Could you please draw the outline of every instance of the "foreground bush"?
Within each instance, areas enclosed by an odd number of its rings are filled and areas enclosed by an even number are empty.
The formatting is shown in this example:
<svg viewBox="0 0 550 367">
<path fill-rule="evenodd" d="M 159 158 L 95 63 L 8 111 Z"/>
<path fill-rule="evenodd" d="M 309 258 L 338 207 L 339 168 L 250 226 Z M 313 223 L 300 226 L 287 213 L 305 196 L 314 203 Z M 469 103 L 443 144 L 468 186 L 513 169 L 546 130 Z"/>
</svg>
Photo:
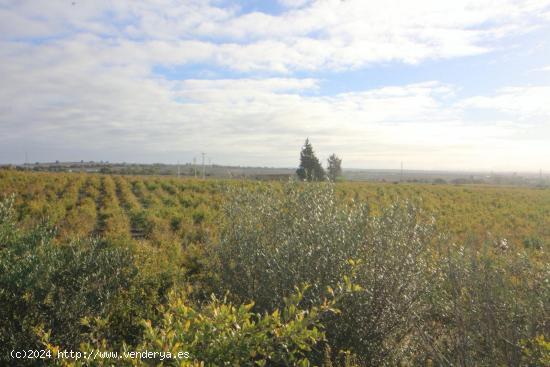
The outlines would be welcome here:
<svg viewBox="0 0 550 367">
<path fill-rule="evenodd" d="M 29 232 L 20 231 L 13 217 L 12 200 L 0 203 L 0 306 L 3 312 L 0 317 L 0 336 L 2 344 L 0 364 L 77 366 L 146 365 L 208 366 L 310 366 L 309 356 L 313 348 L 325 339 L 321 316 L 334 312 L 334 297 L 353 291 L 353 286 L 348 279 L 345 286 L 337 284 L 330 300 L 306 308 L 302 306 L 303 292 L 307 287 L 296 289 L 283 300 L 283 307 L 264 313 L 252 312 L 253 304 L 234 304 L 224 299 L 220 300 L 213 296 L 207 303 L 196 303 L 189 299 L 186 293 L 173 292 L 164 306 L 161 297 L 169 288 L 159 271 L 152 276 L 144 274 L 145 265 L 137 266 L 135 250 L 112 245 L 106 242 L 88 240 L 61 245 L 52 243 L 55 232 L 49 226 L 40 226 Z M 9 350 L 45 349 L 50 350 L 49 359 L 11 360 Z M 112 355 L 101 355 L 91 360 L 83 359 L 75 360 L 57 358 L 57 353 L 66 350 L 85 352 L 98 351 Z M 148 358 L 117 358 L 125 352 L 148 352 L 162 353 L 162 357 Z M 174 356 L 184 353 L 182 358 L 170 358 L 169 353 Z"/>
<path fill-rule="evenodd" d="M 540 334 L 540 336 L 526 340 L 522 341 L 522 359 L 525 365 L 532 366 L 550 366 L 550 342 L 545 340 L 544 336 Z"/>
<path fill-rule="evenodd" d="M 20 232 L 14 219 L 13 199 L 0 203 L 0 311 L 0 343 L 1 347 L 0 364 L 8 358 L 7 350 L 36 349 L 41 345 L 37 335 L 37 329 L 50 330 L 52 342 L 67 348 L 76 348 L 85 338 L 87 328 L 81 322 L 84 317 L 101 317 L 107 320 L 107 325 L 102 332 L 113 344 L 124 342 L 135 345 L 141 338 L 142 327 L 138 322 L 143 318 L 154 318 L 155 311 L 168 287 L 168 278 L 150 277 L 139 271 L 134 254 L 131 249 L 111 245 L 104 241 L 88 240 L 61 245 L 52 242 L 55 232 L 49 226 L 40 226 L 29 232 Z"/>
<path fill-rule="evenodd" d="M 237 305 L 213 297 L 210 301 L 197 308 L 183 293 L 173 293 L 166 307 L 161 308 L 161 317 L 158 323 L 144 322 L 145 330 L 142 343 L 134 348 L 124 345 L 117 350 L 105 340 L 96 340 L 95 344 L 86 343 L 82 345 L 80 351 L 92 354 L 96 351 L 111 351 L 110 355 L 102 358 L 73 360 L 53 360 L 52 363 L 62 366 L 144 366 L 148 365 L 193 367 L 202 366 L 310 366 L 309 354 L 314 347 L 325 340 L 321 318 L 323 314 L 337 312 L 333 307 L 334 299 L 326 301 L 321 305 L 305 309 L 300 307 L 305 286 L 284 300 L 284 307 L 269 313 L 258 314 L 252 311 L 253 303 Z M 47 332 L 41 339 L 54 356 L 60 349 L 51 343 Z M 146 357 L 146 352 L 157 352 L 156 356 L 150 355 Z M 354 367 L 348 357 L 346 366 Z M 132 351 L 140 358 L 130 357 Z"/>
<path fill-rule="evenodd" d="M 187 351 L 193 360 L 205 362 L 209 365 L 261 366 L 267 363 L 286 366 L 298 365 L 303 366 L 308 365 L 307 355 L 316 344 L 323 339 L 322 326 L 319 321 L 321 309 L 314 307 L 308 310 L 301 310 L 298 305 L 303 295 L 299 292 L 285 300 L 285 305 L 282 311 L 277 310 L 259 315 L 252 312 L 253 303 L 237 305 L 214 299 L 199 309 L 187 304 L 183 298 L 172 298 L 158 327 L 154 327 L 147 323 L 142 349 L 170 351 L 175 354 L 182 350 Z"/>
<path fill-rule="evenodd" d="M 221 287 L 238 296 L 241 301 L 254 300 L 258 311 L 264 311 L 280 305 L 281 301 L 297 285 L 304 282 L 313 285 L 304 298 L 313 304 L 326 296 L 328 287 L 333 287 L 349 270 L 350 259 L 356 266 L 354 282 L 364 290 L 343 299 L 340 305 L 342 315 L 325 319 L 327 335 L 334 350 L 350 349 L 366 362 L 376 365 L 399 360 L 409 345 L 405 340 L 412 332 L 414 315 L 423 315 L 427 308 L 424 296 L 428 293 L 430 276 L 427 248 L 435 239 L 431 225 L 420 223 L 418 210 L 409 205 L 394 205 L 378 216 L 370 215 L 368 207 L 362 203 L 342 202 L 337 199 L 332 184 L 303 185 L 291 183 L 285 186 L 282 193 L 271 187 L 260 187 L 257 191 L 245 190 L 235 193 L 225 209 L 225 215 L 228 221 L 222 232 L 217 254 L 220 264 Z"/>
<path fill-rule="evenodd" d="M 424 320 L 425 326 L 432 320 L 431 327 L 426 329 L 426 344 L 432 351 L 432 357 L 442 365 L 469 366 L 474 365 L 545 366 L 549 364 L 532 363 L 538 358 L 544 344 L 544 335 L 550 335 L 550 265 L 545 254 L 505 249 L 487 244 L 479 250 L 472 246 L 451 246 L 441 251 L 437 269 L 439 277 L 433 297 L 430 302 L 433 314 L 430 319 Z M 546 356 L 548 361 L 548 349 Z"/>
<path fill-rule="evenodd" d="M 342 298 L 337 306 L 343 312 L 324 319 L 329 345 L 335 350 L 350 350 L 356 353 L 362 365 L 369 366 L 406 364 L 410 365 L 467 366 L 500 366 L 543 365 L 527 361 L 544 358 L 544 343 L 535 343 L 537 337 L 550 335 L 550 268 L 548 256 L 539 250 L 518 251 L 516 246 L 503 246 L 503 241 L 479 248 L 474 244 L 459 246 L 450 244 L 434 231 L 434 222 L 411 205 L 393 204 L 373 216 L 366 204 L 340 200 L 330 184 L 289 184 L 283 187 L 262 185 L 256 191 L 246 190 L 235 192 L 225 208 L 226 221 L 216 253 L 220 271 L 220 291 L 228 290 L 242 301 L 254 300 L 259 311 L 276 307 L 295 285 L 305 281 L 313 286 L 305 295 L 305 301 L 314 303 L 326 296 L 327 290 L 347 272 L 350 262 L 356 265 L 353 280 L 363 290 Z"/>
</svg>

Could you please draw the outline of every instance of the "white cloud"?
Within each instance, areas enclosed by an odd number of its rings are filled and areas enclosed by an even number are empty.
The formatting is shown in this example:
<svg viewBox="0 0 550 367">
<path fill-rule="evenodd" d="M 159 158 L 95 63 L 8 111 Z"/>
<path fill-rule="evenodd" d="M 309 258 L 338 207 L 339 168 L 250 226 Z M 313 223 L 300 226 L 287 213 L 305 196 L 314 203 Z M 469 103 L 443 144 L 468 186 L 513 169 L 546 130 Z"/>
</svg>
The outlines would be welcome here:
<svg viewBox="0 0 550 367">
<path fill-rule="evenodd" d="M 163 59 L 165 63 L 178 64 L 193 62 L 207 62 L 242 71 L 264 70 L 287 73 L 294 70 L 317 70 L 325 68 L 348 69 L 383 62 L 395 61 L 407 63 L 417 63 L 429 59 L 449 58 L 479 54 L 492 50 L 494 41 L 510 35 L 525 33 L 544 23 L 543 12 L 549 10 L 550 0 L 501 0 L 497 5 L 492 0 L 446 1 L 422 0 L 406 2 L 395 0 L 387 0 L 383 2 L 326 0 L 303 2 L 276 16 L 258 12 L 241 14 L 238 6 L 220 7 L 214 2 L 196 0 L 183 2 L 173 0 L 121 1 L 113 2 L 102 0 L 92 2 L 78 1 L 39 1 L 6 2 L 0 10 L 0 31 L 4 39 L 27 37 L 57 37 L 63 40 L 72 39 L 74 34 L 88 33 L 100 37 L 116 53 L 124 53 L 127 48 L 136 48 L 134 52 L 147 54 L 153 46 L 152 54 L 164 53 L 167 57 Z"/>
<path fill-rule="evenodd" d="M 550 118 L 550 86 L 528 86 L 526 87 L 513 87 L 503 88 L 499 90 L 492 96 L 478 96 L 469 98 L 461 102 L 461 106 L 468 108 L 488 109 L 502 112 L 514 115 L 521 120 L 532 120 L 537 117 Z"/>
</svg>

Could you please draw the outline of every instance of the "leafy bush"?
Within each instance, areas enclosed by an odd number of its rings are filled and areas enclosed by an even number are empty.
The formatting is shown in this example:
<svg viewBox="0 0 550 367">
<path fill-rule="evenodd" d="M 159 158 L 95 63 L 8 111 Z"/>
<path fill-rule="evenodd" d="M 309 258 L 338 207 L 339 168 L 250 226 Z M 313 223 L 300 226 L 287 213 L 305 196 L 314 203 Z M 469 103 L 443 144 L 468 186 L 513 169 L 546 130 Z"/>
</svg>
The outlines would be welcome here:
<svg viewBox="0 0 550 367">
<path fill-rule="evenodd" d="M 462 366 L 481 365 L 485 366 L 496 365 L 521 365 L 523 348 L 521 340 L 530 340 L 539 335 L 550 335 L 550 267 L 546 259 L 537 257 L 524 251 L 512 251 L 488 245 L 477 251 L 474 246 L 453 246 L 442 251 L 438 263 L 439 280 L 436 285 L 439 289 L 433 293 L 432 304 L 434 327 L 425 329 L 430 341 L 429 345 L 434 357 L 443 364 Z"/>
<path fill-rule="evenodd" d="M 261 366 L 265 364 L 291 366 L 308 366 L 307 354 L 323 337 L 319 320 L 322 308 L 314 307 L 308 310 L 302 310 L 298 307 L 303 294 L 299 291 L 285 300 L 284 309 L 260 315 L 252 312 L 253 303 L 247 304 L 235 305 L 213 298 L 211 302 L 198 309 L 186 304 L 184 298 L 172 297 L 158 327 L 153 327 L 149 322 L 147 324 L 142 349 L 170 351 L 174 354 L 181 350 L 188 351 L 193 360 L 204 362 L 208 365 Z"/>
<path fill-rule="evenodd" d="M 140 340 L 142 329 L 139 319 L 154 317 L 156 309 L 169 285 L 169 278 L 151 277 L 141 273 L 135 264 L 137 260 L 131 249 L 112 245 L 104 241 L 88 240 L 59 245 L 53 242 L 55 231 L 47 225 L 40 226 L 29 232 L 19 230 L 14 219 L 13 200 L 7 200 L 0 205 L 0 315 L 0 345 L 2 345 L 1 362 L 7 357 L 5 350 L 30 348 L 36 348 L 39 344 L 36 334 L 36 328 L 51 330 L 52 341 L 66 348 L 74 348 L 85 340 L 86 327 L 80 323 L 84 317 L 101 317 L 109 321 L 103 335 L 114 344 L 124 341 L 135 344 Z"/>
<path fill-rule="evenodd" d="M 158 323 L 143 321 L 145 329 L 143 341 L 137 346 L 130 349 L 127 345 L 117 348 L 110 346 L 106 340 L 97 338 L 94 343 L 86 343 L 81 346 L 81 351 L 89 353 L 99 350 L 117 351 L 117 357 L 98 359 L 91 362 L 95 366 L 128 365 L 138 366 L 155 364 L 173 366 L 311 366 L 310 361 L 307 356 L 316 345 L 325 340 L 320 320 L 324 314 L 338 312 L 334 307 L 335 297 L 322 303 L 304 310 L 300 306 L 306 286 L 295 290 L 290 297 L 284 299 L 284 308 L 261 314 L 252 311 L 253 303 L 235 305 L 224 299 L 220 300 L 213 296 L 210 301 L 198 307 L 188 300 L 186 293 L 172 293 L 166 307 L 161 308 L 162 317 Z M 151 358 L 118 358 L 130 350 L 142 353 L 146 351 L 162 353 L 164 355 Z M 53 362 L 63 366 L 76 366 L 91 365 L 90 362 L 58 360 Z M 52 343 L 47 333 L 42 336 L 43 344 L 54 353 L 60 349 Z M 351 291 L 351 289 L 340 286 L 336 297 Z M 349 354 L 344 360 L 347 367 L 354 366 Z M 326 357 L 326 366 L 332 366 L 329 353 Z"/>
<path fill-rule="evenodd" d="M 242 301 L 255 300 L 258 312 L 281 306 L 281 302 L 297 284 L 305 283 L 313 285 L 305 296 L 305 303 L 315 304 L 327 295 L 327 287 L 332 287 L 349 272 L 350 259 L 357 267 L 353 281 L 364 290 L 344 298 L 339 306 L 342 310 L 341 315 L 325 320 L 331 345 L 335 350 L 349 349 L 356 353 L 366 362 L 377 364 L 390 363 L 401 355 L 406 347 L 405 338 L 412 333 L 414 313 L 421 314 L 428 308 L 423 295 L 428 294 L 430 275 L 426 247 L 435 240 L 432 225 L 419 223 L 419 211 L 409 205 L 393 205 L 378 216 L 371 215 L 367 206 L 361 203 L 338 201 L 332 184 L 305 184 L 288 183 L 280 193 L 277 187 L 267 185 L 232 193 L 232 199 L 224 209 L 227 222 L 222 230 L 220 243 L 216 250 L 220 266 L 221 290 L 228 290 Z"/>
<path fill-rule="evenodd" d="M 545 340 L 545 336 L 541 335 L 538 336 L 527 340 L 522 341 L 523 363 L 528 366 L 532 367 L 539 366 L 550 366 L 550 342 Z"/>
<path fill-rule="evenodd" d="M 435 231 L 436 224 L 429 216 L 408 204 L 392 204 L 373 215 L 365 204 L 338 198 L 330 184 L 290 184 L 283 187 L 264 185 L 232 193 L 224 212 L 226 221 L 221 232 L 220 245 L 214 248 L 220 271 L 220 291 L 227 289 L 241 301 L 254 300 L 258 311 L 280 306 L 281 301 L 298 283 L 305 282 L 312 285 L 305 297 L 305 301 L 314 304 L 327 295 L 326 290 L 346 274 L 350 262 L 356 265 L 352 281 L 363 290 L 342 298 L 338 305 L 342 312 L 324 319 L 330 346 L 337 350 L 352 350 L 364 365 L 393 365 L 406 361 L 415 365 L 431 360 L 438 365 L 520 365 L 525 353 L 521 340 L 532 340 L 538 335 L 550 335 L 550 268 L 547 255 L 539 249 L 522 250 L 502 239 L 479 248 L 477 239 L 463 246 L 452 245 Z"/>
</svg>

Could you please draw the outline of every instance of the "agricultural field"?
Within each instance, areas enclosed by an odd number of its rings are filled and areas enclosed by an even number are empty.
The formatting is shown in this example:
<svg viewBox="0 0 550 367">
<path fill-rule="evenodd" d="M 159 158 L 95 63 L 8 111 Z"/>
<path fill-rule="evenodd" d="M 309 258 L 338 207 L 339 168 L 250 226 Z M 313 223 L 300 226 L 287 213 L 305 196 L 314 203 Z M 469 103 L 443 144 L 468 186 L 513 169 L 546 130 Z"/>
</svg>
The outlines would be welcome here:
<svg viewBox="0 0 550 367">
<path fill-rule="evenodd" d="M 0 189 L 5 197 L 15 194 L 15 204 L 19 218 L 26 226 L 31 227 L 44 220 L 58 227 L 58 240 L 80 238 L 92 235 L 106 238 L 110 240 L 145 242 L 152 244 L 176 241 L 187 243 L 203 243 L 207 231 L 213 230 L 214 218 L 218 212 L 224 189 L 228 184 L 223 182 L 166 179 L 166 178 L 100 175 L 96 174 L 34 174 L 4 172 L 0 174 Z"/>
<path fill-rule="evenodd" d="M 234 187 L 253 187 L 259 185 L 253 181 L 178 179 L 173 177 L 153 176 L 117 176 L 94 174 L 62 173 L 30 173 L 11 171 L 0 171 L 0 191 L 4 197 L 15 194 L 15 205 L 19 218 L 26 226 L 31 227 L 44 219 L 58 227 L 58 239 L 69 239 L 94 235 L 120 241 L 132 241 L 157 245 L 168 242 L 186 245 L 204 243 L 208 236 L 215 236 L 222 202 Z M 476 239 L 480 241 L 490 239 L 520 246 L 546 247 L 550 242 L 550 189 L 517 187 L 470 185 L 393 184 L 389 183 L 344 182 L 336 184 L 337 194 L 345 199 L 366 202 L 374 213 L 395 201 L 408 201 L 425 210 L 425 215 L 434 217 L 439 228 L 456 240 Z"/>
<path fill-rule="evenodd" d="M 89 365 L 77 359 L 20 360 L 20 365 L 175 366 L 406 366 L 546 366 L 550 358 L 550 257 L 550 189 L 486 186 L 339 182 L 335 184 L 315 183 L 180 179 L 175 177 L 27 172 L 0 170 L 0 346 L 0 364 L 14 364 L 7 351 L 22 347 L 56 353 L 62 350 L 91 351 L 187 353 L 185 359 L 147 360 L 99 358 Z"/>
</svg>

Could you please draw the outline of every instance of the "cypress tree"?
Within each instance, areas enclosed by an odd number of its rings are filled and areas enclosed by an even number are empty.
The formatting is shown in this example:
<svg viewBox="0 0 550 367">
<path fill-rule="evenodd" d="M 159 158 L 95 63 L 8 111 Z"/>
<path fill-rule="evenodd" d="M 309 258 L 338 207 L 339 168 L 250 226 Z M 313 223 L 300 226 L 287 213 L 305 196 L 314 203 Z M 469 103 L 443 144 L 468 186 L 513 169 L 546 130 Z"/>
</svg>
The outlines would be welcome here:
<svg viewBox="0 0 550 367">
<path fill-rule="evenodd" d="M 320 163 L 319 159 L 316 157 L 312 145 L 307 138 L 304 145 L 302 148 L 300 155 L 300 163 L 299 167 L 296 172 L 301 181 L 321 181 L 325 179 L 325 172 L 323 168 Z"/>
</svg>

